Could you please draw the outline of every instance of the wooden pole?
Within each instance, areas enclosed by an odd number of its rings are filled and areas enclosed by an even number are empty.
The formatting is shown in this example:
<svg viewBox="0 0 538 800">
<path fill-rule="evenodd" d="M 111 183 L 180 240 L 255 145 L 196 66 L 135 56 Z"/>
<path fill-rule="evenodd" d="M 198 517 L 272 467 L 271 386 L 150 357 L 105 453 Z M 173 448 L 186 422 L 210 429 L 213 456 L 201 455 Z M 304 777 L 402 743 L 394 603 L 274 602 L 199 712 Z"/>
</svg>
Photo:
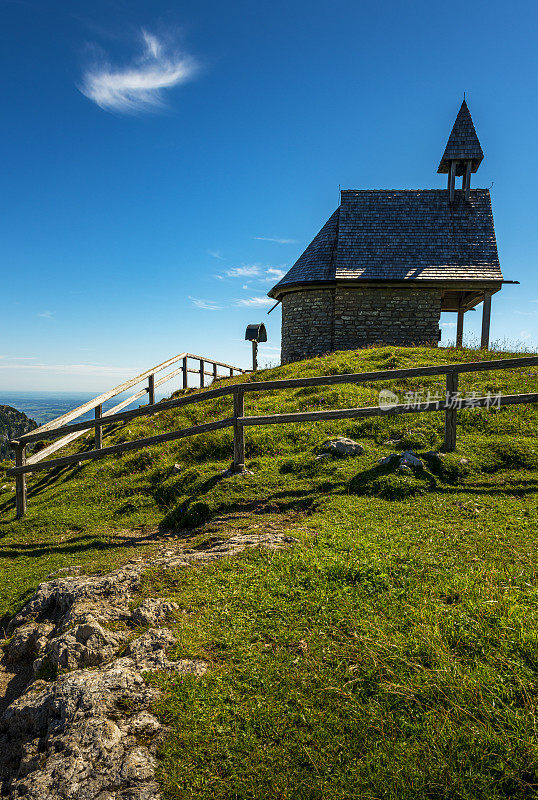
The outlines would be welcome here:
<svg viewBox="0 0 538 800">
<path fill-rule="evenodd" d="M 182 388 L 184 389 L 188 388 L 188 376 L 187 357 L 183 357 L 182 368 Z"/>
<path fill-rule="evenodd" d="M 472 166 L 472 161 L 467 161 L 466 166 L 464 178 L 464 186 L 465 200 L 468 201 L 470 200 L 471 170 Z"/>
<path fill-rule="evenodd" d="M 451 160 L 449 169 L 448 180 L 449 200 L 450 204 L 454 202 L 455 186 L 455 182 L 456 162 Z"/>
<path fill-rule="evenodd" d="M 234 410 L 233 414 L 234 424 L 234 457 L 232 469 L 237 473 L 242 473 L 245 468 L 245 452 L 244 429 L 242 425 L 238 422 L 238 418 L 244 417 L 244 391 L 241 387 L 237 387 L 234 391 Z"/>
<path fill-rule="evenodd" d="M 218 366 L 214 361 L 213 366 L 213 382 L 216 382 L 218 378 Z"/>
<path fill-rule="evenodd" d="M 255 339 L 252 342 L 252 353 L 253 367 L 253 371 L 257 371 L 258 367 L 257 355 L 258 343 Z"/>
<path fill-rule="evenodd" d="M 148 381 L 148 393 L 149 397 L 148 402 L 149 405 L 155 405 L 155 374 L 150 374 Z"/>
<path fill-rule="evenodd" d="M 456 347 L 461 348 L 463 345 L 463 340 L 464 318 L 464 310 L 460 308 L 458 311 L 457 321 L 456 342 Z"/>
<path fill-rule="evenodd" d="M 233 367 L 230 367 L 229 370 L 229 374 L 231 378 L 233 375 Z"/>
<path fill-rule="evenodd" d="M 95 449 L 97 450 L 102 449 L 102 442 L 103 430 L 101 425 L 97 425 L 95 429 Z M 95 419 L 100 419 L 102 416 L 102 405 L 100 405 L 95 408 Z"/>
<path fill-rule="evenodd" d="M 490 326 L 491 306 L 492 291 L 486 291 L 484 295 L 482 318 L 481 345 L 481 349 L 488 349 L 489 345 Z"/>
<path fill-rule="evenodd" d="M 205 385 L 204 363 L 204 360 L 200 359 L 200 363 L 199 361 L 200 366 L 199 370 L 200 380 L 200 388 L 203 388 Z"/>
<path fill-rule="evenodd" d="M 15 476 L 16 492 L 16 518 L 19 519 L 23 517 L 26 512 L 27 505 L 26 488 L 26 478 L 25 474 L 21 474 Z M 14 443 L 15 455 L 16 467 L 24 466 L 26 463 L 26 444 Z"/>
<path fill-rule="evenodd" d="M 445 428 L 444 451 L 451 452 L 455 450 L 456 446 L 456 431 L 457 421 L 455 405 L 457 401 L 458 379 L 458 372 L 447 373 L 446 380 L 446 402 L 451 404 L 455 407 L 445 410 Z"/>
</svg>

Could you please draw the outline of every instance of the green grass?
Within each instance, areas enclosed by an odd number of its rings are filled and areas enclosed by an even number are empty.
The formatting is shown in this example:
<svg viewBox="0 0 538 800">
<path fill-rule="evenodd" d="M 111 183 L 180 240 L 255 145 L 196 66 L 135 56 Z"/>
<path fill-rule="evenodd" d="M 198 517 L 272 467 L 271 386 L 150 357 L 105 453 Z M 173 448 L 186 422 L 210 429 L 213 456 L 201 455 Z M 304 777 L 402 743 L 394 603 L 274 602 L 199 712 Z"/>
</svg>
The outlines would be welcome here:
<svg viewBox="0 0 538 800">
<path fill-rule="evenodd" d="M 40 477 L 31 482 L 28 517 L 16 523 L 7 491 L 1 497 L 0 551 L 4 576 L 0 584 L 0 613 L 11 613 L 48 572 L 74 562 L 89 570 L 108 568 L 143 548 L 149 558 L 153 544 L 136 545 L 126 531 L 175 530 L 178 540 L 190 545 L 238 530 L 290 532 L 299 542 L 284 553 L 252 552 L 203 567 L 167 573 L 148 571 L 142 596 L 167 596 L 178 602 L 176 657 L 206 658 L 211 668 L 203 678 L 148 676 L 164 690 L 156 708 L 172 731 L 161 752 L 160 778 L 166 800 L 218 798 L 447 798 L 529 798 L 537 790 L 538 594 L 536 536 L 538 513 L 538 408 L 531 406 L 458 412 L 458 451 L 405 476 L 378 466 L 379 457 L 410 447 L 423 454 L 442 444 L 443 415 L 438 413 L 326 423 L 246 428 L 247 464 L 253 475 L 221 479 L 233 451 L 230 431 L 222 431 Z M 506 353 L 385 347 L 337 354 L 258 373 L 256 379 L 351 372 L 510 356 Z M 431 378 L 356 387 L 316 388 L 246 396 L 247 414 L 374 404 L 380 387 L 403 393 L 444 390 L 442 379 Z M 119 427 L 107 436 L 108 444 L 229 415 L 229 397 Z M 538 368 L 462 375 L 462 391 L 515 393 L 535 390 Z M 366 447 L 360 458 L 314 460 L 327 435 L 348 435 Z"/>
</svg>

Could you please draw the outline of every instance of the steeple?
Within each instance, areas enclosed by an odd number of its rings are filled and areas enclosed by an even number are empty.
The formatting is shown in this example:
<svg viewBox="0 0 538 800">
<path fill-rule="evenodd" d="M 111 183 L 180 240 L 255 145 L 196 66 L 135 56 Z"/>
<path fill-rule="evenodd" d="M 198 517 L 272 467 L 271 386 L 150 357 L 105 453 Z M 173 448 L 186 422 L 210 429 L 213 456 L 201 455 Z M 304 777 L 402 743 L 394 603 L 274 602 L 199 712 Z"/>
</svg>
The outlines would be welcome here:
<svg viewBox="0 0 538 800">
<path fill-rule="evenodd" d="M 464 99 L 454 124 L 438 169 L 438 173 L 448 174 L 448 186 L 450 203 L 454 200 L 455 176 L 462 176 L 462 188 L 465 193 L 465 199 L 469 201 L 470 193 L 470 174 L 476 172 L 483 158 L 483 154 L 468 107 Z"/>
</svg>

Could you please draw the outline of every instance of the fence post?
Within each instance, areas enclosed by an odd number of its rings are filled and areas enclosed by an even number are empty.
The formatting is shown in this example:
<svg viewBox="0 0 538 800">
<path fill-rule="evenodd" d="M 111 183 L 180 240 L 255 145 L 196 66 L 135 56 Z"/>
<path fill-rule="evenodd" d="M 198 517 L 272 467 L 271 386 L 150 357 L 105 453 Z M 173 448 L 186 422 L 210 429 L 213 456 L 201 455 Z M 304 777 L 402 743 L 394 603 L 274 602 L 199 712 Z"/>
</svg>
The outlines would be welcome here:
<svg viewBox="0 0 538 800">
<path fill-rule="evenodd" d="M 452 408 L 445 410 L 445 428 L 444 451 L 451 452 L 455 450 L 456 446 L 456 435 L 457 417 L 456 406 L 458 386 L 458 380 L 459 376 L 457 371 L 452 371 L 447 373 L 446 378 L 446 400 L 447 404 L 452 404 Z"/>
<path fill-rule="evenodd" d="M 184 389 L 188 388 L 188 378 L 187 361 L 187 357 L 183 357 L 182 370 L 182 388 Z"/>
<path fill-rule="evenodd" d="M 213 382 L 217 381 L 218 377 L 218 367 L 216 363 L 214 361 L 213 366 Z"/>
<path fill-rule="evenodd" d="M 16 518 L 19 519 L 23 517 L 26 512 L 27 503 L 26 490 L 26 474 L 20 474 L 15 476 L 16 492 Z M 26 445 L 17 442 L 12 444 L 15 450 L 15 462 L 17 467 L 26 465 Z"/>
<path fill-rule="evenodd" d="M 155 374 L 150 374 L 148 381 L 148 393 L 149 397 L 148 400 L 148 404 L 151 405 L 155 404 Z"/>
<path fill-rule="evenodd" d="M 98 425 L 95 429 L 95 449 L 97 450 L 102 449 L 102 445 L 103 433 L 102 425 Z M 102 416 L 102 405 L 98 405 L 95 409 L 95 419 L 100 419 Z"/>
<path fill-rule="evenodd" d="M 205 386 L 204 365 L 204 360 L 201 359 L 200 362 L 199 374 L 200 376 L 200 388 L 202 388 Z"/>
<path fill-rule="evenodd" d="M 233 398 L 234 412 L 233 410 L 234 426 L 234 449 L 233 472 L 240 473 L 244 472 L 245 466 L 245 452 L 244 429 L 243 425 L 238 422 L 239 418 L 244 416 L 244 390 L 239 386 L 234 388 Z"/>
</svg>

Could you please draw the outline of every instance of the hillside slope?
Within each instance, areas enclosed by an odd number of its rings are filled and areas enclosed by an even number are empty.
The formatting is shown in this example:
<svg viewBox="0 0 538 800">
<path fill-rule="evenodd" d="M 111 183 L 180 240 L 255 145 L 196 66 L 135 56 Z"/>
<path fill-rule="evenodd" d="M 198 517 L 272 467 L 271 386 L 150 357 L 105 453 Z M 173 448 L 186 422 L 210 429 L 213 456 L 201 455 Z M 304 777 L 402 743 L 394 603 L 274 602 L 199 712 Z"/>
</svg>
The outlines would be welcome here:
<svg viewBox="0 0 538 800">
<path fill-rule="evenodd" d="M 177 605 L 168 626 L 176 641 L 170 656 L 204 661 L 208 670 L 202 676 L 156 673 L 147 680 L 162 692 L 155 710 L 171 733 L 159 750 L 159 780 L 165 798 L 425 798 L 528 798 L 536 792 L 538 763 L 535 716 L 538 693 L 538 582 L 536 552 L 538 512 L 538 408 L 529 406 L 459 412 L 457 452 L 437 459 L 426 458 L 442 444 L 443 413 L 246 429 L 247 475 L 224 477 L 232 452 L 231 431 L 219 431 L 132 454 L 42 474 L 30 481 L 28 517 L 16 523 L 9 490 L 0 495 L 1 613 L 13 614 L 49 572 L 75 564 L 85 573 L 109 570 L 131 557 L 146 558 L 148 568 L 132 604 L 160 598 Z M 342 353 L 244 376 L 243 380 L 363 371 L 510 356 L 505 353 L 389 347 Z M 246 396 L 247 414 L 377 404 L 379 390 L 386 387 L 403 398 L 444 391 L 443 379 L 418 379 L 363 386 L 319 387 Z M 232 536 L 255 536 L 268 532 L 290 537 L 296 544 L 279 552 L 252 550 L 199 567 L 151 568 L 164 547 L 196 554 L 216 550 Z M 222 398 L 109 430 L 105 445 L 230 415 L 231 399 Z M 538 369 L 463 375 L 460 390 L 509 394 L 536 390 Z M 363 443 L 364 453 L 358 457 L 315 459 L 328 436 L 346 435 Z M 424 469 L 401 473 L 378 464 L 379 458 L 411 448 L 423 459 Z"/>
<path fill-rule="evenodd" d="M 5 405 L 0 405 L 0 460 L 13 457 L 13 453 L 9 445 L 10 441 L 25 433 L 29 432 L 37 427 L 37 423 L 33 420 L 29 418 L 23 413 L 12 407 Z"/>
</svg>

